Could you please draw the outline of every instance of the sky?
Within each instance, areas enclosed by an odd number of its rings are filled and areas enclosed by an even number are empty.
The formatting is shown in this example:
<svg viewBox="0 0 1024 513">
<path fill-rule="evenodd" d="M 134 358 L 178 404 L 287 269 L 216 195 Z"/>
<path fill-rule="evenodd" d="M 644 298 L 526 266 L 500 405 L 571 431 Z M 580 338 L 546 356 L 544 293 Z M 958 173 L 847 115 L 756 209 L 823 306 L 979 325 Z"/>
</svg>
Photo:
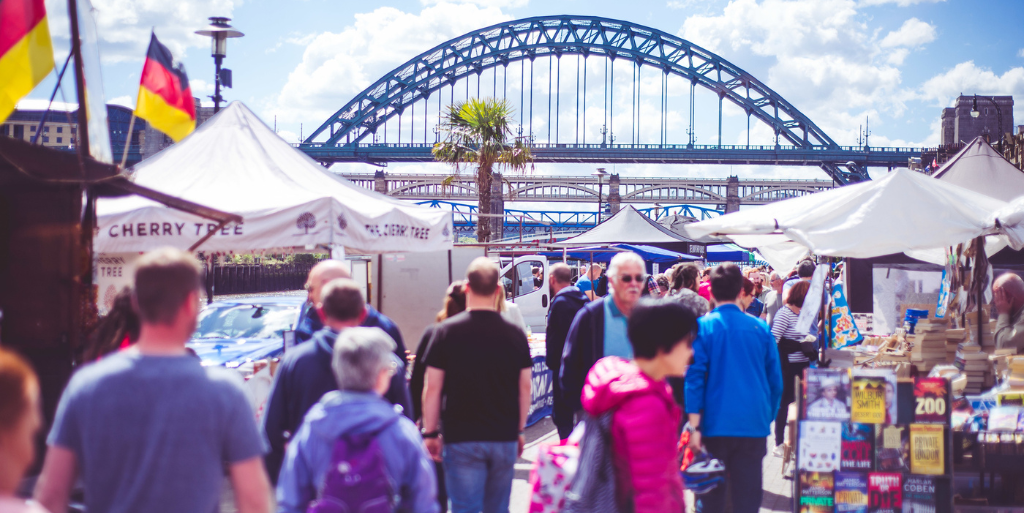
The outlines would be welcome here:
<svg viewBox="0 0 1024 513">
<path fill-rule="evenodd" d="M 108 101 L 133 107 L 151 29 L 186 67 L 194 94 L 210 106 L 213 70 L 209 39 L 192 33 L 206 24 L 208 16 L 226 16 L 246 37 L 230 40 L 224 66 L 233 70 L 234 87 L 221 93 L 230 101 L 241 100 L 290 143 L 299 141 L 371 83 L 408 60 L 440 43 L 494 23 L 539 15 L 592 15 L 628 21 L 674 34 L 715 53 L 752 74 L 803 112 L 840 145 L 855 145 L 867 119 L 871 146 L 935 146 L 939 140 L 939 114 L 960 94 L 1013 95 L 1015 124 L 1024 122 L 1024 41 L 1018 37 L 1024 6 L 1020 0 L 640 0 L 377 0 L 365 2 L 326 0 L 92 0 L 99 35 L 105 93 Z M 608 170 L 626 176 L 651 176 L 827 179 L 821 169 L 796 167 L 619 165 Z M 695 111 L 697 144 L 717 143 L 717 100 L 712 93 L 698 89 Z M 669 142 L 686 143 L 687 88 L 669 81 Z M 68 45 L 66 4 L 59 0 L 46 0 L 58 66 L 65 61 Z M 619 143 L 629 139 L 631 91 L 619 78 L 628 77 L 628 67 L 617 71 L 615 126 Z M 723 110 L 723 145 L 747 142 L 746 118 L 738 107 Z M 658 95 L 641 95 L 641 142 L 657 142 Z M 537 164 L 531 172 L 556 175 L 591 174 L 593 166 Z M 535 105 L 534 135 L 547 139 L 546 90 Z M 391 164 L 387 172 L 449 172 L 441 164 Z M 771 128 L 754 120 L 749 134 L 752 144 L 772 142 Z M 572 84 L 563 87 L 561 120 L 573 119 Z M 588 114 L 586 130 L 589 143 L 599 138 L 600 116 Z M 342 172 L 372 172 L 376 167 L 363 164 L 338 164 L 331 169 Z M 31 98 L 47 98 L 56 82 L 51 76 L 32 93 Z M 56 100 L 73 101 L 74 81 L 66 79 Z M 653 92 L 660 86 L 655 73 L 648 71 L 640 88 Z M 534 79 L 547 82 L 547 64 L 537 60 Z M 575 63 L 563 58 L 563 77 L 573 77 Z M 587 73 L 600 83 L 595 65 Z M 871 169 L 875 178 L 886 170 Z"/>
</svg>

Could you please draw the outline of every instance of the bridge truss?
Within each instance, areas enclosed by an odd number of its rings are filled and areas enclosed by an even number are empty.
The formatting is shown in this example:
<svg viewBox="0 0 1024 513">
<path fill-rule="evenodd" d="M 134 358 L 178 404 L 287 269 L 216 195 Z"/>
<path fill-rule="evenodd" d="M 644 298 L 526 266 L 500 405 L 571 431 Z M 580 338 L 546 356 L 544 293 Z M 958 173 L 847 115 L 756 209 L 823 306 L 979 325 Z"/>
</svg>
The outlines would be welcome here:
<svg viewBox="0 0 1024 513">
<path fill-rule="evenodd" d="M 920 149 L 898 148 L 840 147 L 792 104 L 745 71 L 717 55 L 666 32 L 623 21 L 587 16 L 543 16 L 501 23 L 469 33 L 436 46 L 406 62 L 365 89 L 322 124 L 299 147 L 320 162 L 394 162 L 431 160 L 430 149 L 438 134 L 436 127 L 433 139 L 426 122 L 441 118 L 444 103 L 455 104 L 457 85 L 465 85 L 465 98 L 469 98 L 471 82 L 476 82 L 476 96 L 482 96 L 482 81 L 490 70 L 491 95 L 508 100 L 508 68 L 519 63 L 519 136 L 533 146 L 537 162 L 648 162 L 807 165 L 821 166 L 839 185 L 868 179 L 866 166 L 905 167 L 908 157 L 920 155 Z M 718 96 L 718 132 L 716 145 L 696 145 L 694 114 L 695 91 L 698 86 Z M 670 77 L 681 77 L 689 87 L 689 119 L 685 144 L 669 142 L 668 119 L 671 113 L 668 91 Z M 625 130 L 615 137 L 615 118 L 616 64 L 632 76 L 629 143 L 624 143 Z M 747 146 L 722 145 L 722 108 L 726 100 L 742 109 L 747 117 Z M 534 132 L 534 70 L 548 68 L 546 143 Z M 659 75 L 659 112 L 642 112 L 641 91 L 644 69 Z M 575 93 L 566 101 L 575 103 L 573 117 L 563 122 L 573 124 L 573 137 L 561 138 L 561 91 L 574 81 Z M 601 141 L 587 140 L 587 100 L 601 102 Z M 751 117 L 773 129 L 774 144 L 766 146 L 749 145 Z M 595 58 L 603 69 L 603 94 L 587 93 L 588 63 Z M 642 123 L 658 123 L 657 142 L 643 140 Z M 564 58 L 574 58 L 575 72 L 562 83 Z M 389 122 L 398 125 L 397 140 L 387 141 Z M 417 111 L 422 121 L 421 140 L 417 140 Z M 403 138 L 403 115 L 410 120 Z M 432 98 L 436 98 L 437 116 L 433 116 Z M 529 89 L 525 84 L 529 62 Z"/>
</svg>

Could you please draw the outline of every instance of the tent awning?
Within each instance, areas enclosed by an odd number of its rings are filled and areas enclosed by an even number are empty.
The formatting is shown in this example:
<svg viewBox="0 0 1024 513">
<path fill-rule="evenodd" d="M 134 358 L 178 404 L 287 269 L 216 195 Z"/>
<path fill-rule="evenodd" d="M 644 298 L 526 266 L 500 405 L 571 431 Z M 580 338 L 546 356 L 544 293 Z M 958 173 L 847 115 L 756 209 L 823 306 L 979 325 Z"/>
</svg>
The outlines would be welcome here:
<svg viewBox="0 0 1024 513">
<path fill-rule="evenodd" d="M 627 251 L 631 251 L 641 256 L 645 262 L 674 263 L 686 260 L 699 260 L 699 257 L 646 245 L 614 244 L 597 246 L 573 248 L 565 253 L 568 258 L 599 262 L 609 262 L 616 254 Z M 563 254 L 561 251 L 540 252 L 539 255 L 557 258 L 561 258 Z"/>
<path fill-rule="evenodd" d="M 684 243 L 702 244 L 691 238 L 676 233 L 656 223 L 636 210 L 633 206 L 627 205 L 612 217 L 584 233 L 557 243 L 554 245 L 567 247 L 609 244 L 635 244 L 654 245 Z"/>
<path fill-rule="evenodd" d="M 979 136 L 972 141 L 933 174 L 933 178 L 1008 202 L 1024 195 L 1024 172 L 1014 166 Z"/>
<path fill-rule="evenodd" d="M 97 202 L 99 232 L 94 243 L 99 252 L 142 252 L 163 245 L 188 248 L 198 237 L 212 234 L 200 250 L 245 252 L 279 248 L 304 248 L 341 246 L 357 252 L 409 252 L 451 249 L 453 237 L 451 213 L 407 203 L 357 186 L 333 174 L 283 140 L 241 103 L 234 102 L 209 120 L 187 138 L 135 166 L 134 184 L 240 217 L 244 220 L 225 227 L 194 214 L 175 211 L 160 203 L 140 198 L 105 199 Z"/>
</svg>

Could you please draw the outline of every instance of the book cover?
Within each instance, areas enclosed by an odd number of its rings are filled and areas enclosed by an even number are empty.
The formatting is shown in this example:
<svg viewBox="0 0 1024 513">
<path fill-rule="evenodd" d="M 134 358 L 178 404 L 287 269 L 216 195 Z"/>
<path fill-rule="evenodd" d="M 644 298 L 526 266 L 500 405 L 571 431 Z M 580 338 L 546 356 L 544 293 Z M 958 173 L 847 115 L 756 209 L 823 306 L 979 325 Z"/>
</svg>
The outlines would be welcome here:
<svg viewBox="0 0 1024 513">
<path fill-rule="evenodd" d="M 914 423 L 946 423 L 949 417 L 948 384 L 946 378 L 936 377 L 930 378 L 916 378 L 914 385 Z"/>
<path fill-rule="evenodd" d="M 800 435 L 798 452 L 799 470 L 825 472 L 839 470 L 841 450 L 841 423 L 837 422 L 817 421 L 800 421 L 799 425 Z"/>
<path fill-rule="evenodd" d="M 897 378 L 894 370 L 890 369 L 854 369 L 853 374 L 854 381 L 858 377 L 866 378 L 868 377 L 881 378 L 885 381 L 884 394 L 886 417 L 884 421 L 874 423 L 884 423 L 891 424 L 896 423 L 897 415 Z M 859 420 L 853 419 L 854 423 Z"/>
<path fill-rule="evenodd" d="M 909 431 L 906 425 L 887 425 L 883 426 L 876 426 L 876 454 L 875 469 L 881 472 L 909 472 L 909 463 L 910 450 Z"/>
<path fill-rule="evenodd" d="M 805 372 L 805 385 L 804 418 L 810 420 L 850 420 L 850 395 L 851 391 L 849 370 L 831 369 L 807 368 Z"/>
<path fill-rule="evenodd" d="M 841 470 L 873 471 L 874 455 L 874 432 L 872 424 L 848 423 L 842 424 L 841 443 Z"/>
<path fill-rule="evenodd" d="M 1024 392 L 1002 392 L 996 395 L 997 405 L 1002 406 L 1024 406 Z"/>
<path fill-rule="evenodd" d="M 804 507 L 814 508 L 809 511 L 832 511 L 834 506 L 834 500 L 833 496 L 834 488 L 834 476 L 832 472 L 822 472 L 800 471 L 799 476 L 800 498 L 799 502 L 802 510 Z"/>
<path fill-rule="evenodd" d="M 902 513 L 936 513 L 936 485 L 935 478 L 926 476 L 909 475 L 905 478 L 903 486 L 902 509 Z"/>
<path fill-rule="evenodd" d="M 868 513 L 868 474 L 861 472 L 836 472 L 834 479 L 834 501 L 836 513 Z"/>
<path fill-rule="evenodd" d="M 868 513 L 901 513 L 902 507 L 902 473 L 877 472 L 868 474 Z"/>
<path fill-rule="evenodd" d="M 912 473 L 922 475 L 943 475 L 945 470 L 944 453 L 945 446 L 944 439 L 944 426 L 935 424 L 911 424 L 910 429 L 910 443 L 911 447 L 910 464 Z"/>
<path fill-rule="evenodd" d="M 881 424 L 886 422 L 886 407 L 885 402 L 886 382 L 883 378 L 856 376 L 852 380 L 852 390 L 851 421 L 857 423 Z"/>
<path fill-rule="evenodd" d="M 1015 431 L 1017 427 L 1020 414 L 1021 408 L 1016 406 L 1000 406 L 990 410 L 988 421 L 988 431 Z"/>
</svg>

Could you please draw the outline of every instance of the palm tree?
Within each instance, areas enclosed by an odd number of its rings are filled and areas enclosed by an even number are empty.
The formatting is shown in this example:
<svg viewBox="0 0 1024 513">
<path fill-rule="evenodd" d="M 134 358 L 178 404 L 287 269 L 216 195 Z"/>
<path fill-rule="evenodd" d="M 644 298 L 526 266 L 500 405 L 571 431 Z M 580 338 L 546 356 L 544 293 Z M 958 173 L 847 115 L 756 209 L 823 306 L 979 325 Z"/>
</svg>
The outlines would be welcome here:
<svg viewBox="0 0 1024 513">
<path fill-rule="evenodd" d="M 514 113 L 510 103 L 505 100 L 486 99 L 471 99 L 451 105 L 441 121 L 441 128 L 444 133 L 443 140 L 435 145 L 432 151 L 436 161 L 446 163 L 454 167 L 456 175 L 466 165 L 476 165 L 476 182 L 479 194 L 477 238 L 479 242 L 488 242 L 491 235 L 490 221 L 493 174 L 495 166 L 500 170 L 524 171 L 533 159 L 531 152 L 522 140 L 513 138 L 510 124 Z"/>
</svg>

